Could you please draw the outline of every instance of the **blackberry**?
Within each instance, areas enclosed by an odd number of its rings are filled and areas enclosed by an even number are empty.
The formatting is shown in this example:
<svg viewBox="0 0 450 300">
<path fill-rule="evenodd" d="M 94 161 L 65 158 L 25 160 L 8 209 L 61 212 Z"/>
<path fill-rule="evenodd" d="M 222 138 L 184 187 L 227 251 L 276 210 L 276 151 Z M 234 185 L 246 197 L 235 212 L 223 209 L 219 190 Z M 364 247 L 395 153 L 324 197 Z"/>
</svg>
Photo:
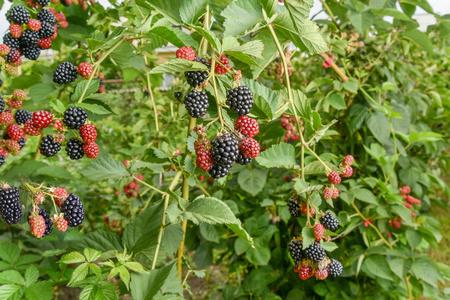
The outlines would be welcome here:
<svg viewBox="0 0 450 300">
<path fill-rule="evenodd" d="M 19 50 L 15 49 L 15 50 L 10 51 L 10 53 L 6 55 L 5 59 L 6 57 L 7 62 L 16 62 L 20 59 L 21 53 Z"/>
<path fill-rule="evenodd" d="M 13 49 L 18 49 L 20 46 L 20 41 L 18 38 L 14 38 L 9 32 L 3 36 L 3 43 L 7 45 L 10 49 L 10 51 L 15 50 Z"/>
<path fill-rule="evenodd" d="M 207 95 L 205 91 L 200 92 L 194 89 L 190 92 L 184 97 L 184 102 L 187 112 L 188 110 L 189 115 L 193 117 L 194 118 L 200 118 L 204 116 L 209 106 L 209 103 Z"/>
<path fill-rule="evenodd" d="M 32 60 L 37 60 L 39 57 L 41 53 L 41 49 L 39 47 L 35 47 L 34 46 L 30 47 L 27 47 L 22 49 L 23 54 L 27 59 Z"/>
<path fill-rule="evenodd" d="M 213 159 L 216 164 L 227 165 L 231 165 L 235 162 L 238 157 L 239 153 L 238 142 L 235 136 L 231 133 L 227 133 L 222 136 L 215 139 L 211 142 L 212 146 L 211 151 Z"/>
<path fill-rule="evenodd" d="M 44 7 L 48 5 L 49 5 L 50 1 L 51 0 L 37 0 L 37 2 L 40 6 Z"/>
<path fill-rule="evenodd" d="M 57 66 L 57 67 L 54 72 L 53 77 L 53 81 L 56 83 L 61 84 L 73 82 L 78 76 L 77 69 L 72 63 L 68 62 L 64 62 Z"/>
<path fill-rule="evenodd" d="M 24 7 L 26 6 L 15 6 L 10 10 L 8 15 L 7 16 L 8 21 L 20 24 L 27 24 L 30 19 L 30 15 L 29 11 Z"/>
<path fill-rule="evenodd" d="M 54 30 L 53 25 L 47 22 L 43 22 L 41 25 L 41 28 L 38 33 L 39 33 L 39 37 L 42 39 L 44 38 L 48 38 L 52 36 L 53 35 L 55 31 Z"/>
<path fill-rule="evenodd" d="M 24 48 L 37 46 L 39 42 L 39 34 L 38 32 L 27 29 L 22 34 L 22 35 L 19 40 L 20 40 L 20 42 L 23 47 Z"/>
<path fill-rule="evenodd" d="M 246 165 L 251 163 L 252 162 L 252 158 L 248 157 L 246 157 L 241 153 L 239 153 L 238 158 L 236 160 L 237 163 L 242 165 Z"/>
<path fill-rule="evenodd" d="M 186 79 L 188 84 L 195 88 L 196 87 L 200 86 L 205 82 L 209 75 L 209 71 L 186 71 L 185 74 Z M 195 57 L 194 61 L 202 63 L 208 67 L 208 70 L 210 70 L 210 65 L 206 60 L 206 59 L 198 57 Z"/>
<path fill-rule="evenodd" d="M 0 166 L 2 166 L 4 164 L 5 160 L 5 159 L 4 155 L 0 155 Z"/>
<path fill-rule="evenodd" d="M 307 258 L 313 261 L 317 262 L 321 261 L 325 258 L 326 254 L 324 249 L 323 249 L 319 243 L 315 242 L 312 243 L 312 244 L 305 249 L 305 254 Z"/>
<path fill-rule="evenodd" d="M 23 137 L 17 141 L 20 147 L 21 150 L 24 146 L 25 146 L 26 142 L 25 136 Z M 6 132 L 3 138 L 4 140 L 8 140 L 11 139 L 9 135 Z"/>
<path fill-rule="evenodd" d="M 21 109 L 19 109 L 15 114 L 15 119 L 17 124 L 21 125 L 26 123 L 26 121 L 31 120 L 32 120 L 32 113 L 29 111 Z"/>
<path fill-rule="evenodd" d="M 37 17 L 43 24 L 45 22 L 55 26 L 56 22 L 56 18 L 55 17 L 49 9 L 43 8 L 37 15 Z"/>
<path fill-rule="evenodd" d="M 5 104 L 3 99 L 1 95 L 0 97 L 0 113 L 3 112 L 4 108 L 5 108 Z"/>
<path fill-rule="evenodd" d="M 82 108 L 78 107 L 70 107 L 65 111 L 64 115 L 63 122 L 68 128 L 73 129 L 80 129 L 85 123 L 87 118 L 87 114 Z"/>
<path fill-rule="evenodd" d="M 20 196 L 19 191 L 17 187 L 9 187 L 11 188 L 0 189 L 0 210 L 2 214 L 2 217 L 9 225 L 18 223 L 22 216 L 22 207 L 20 201 Z"/>
<path fill-rule="evenodd" d="M 80 159 L 84 156 L 83 147 L 83 143 L 78 140 L 75 138 L 71 138 L 68 142 L 66 147 L 66 151 L 71 160 L 76 160 Z"/>
<path fill-rule="evenodd" d="M 1 88 L 3 84 L 3 80 L 0 79 L 0 86 Z"/>
<path fill-rule="evenodd" d="M 326 212 L 320 219 L 320 223 L 322 223 L 326 229 L 330 229 L 328 230 L 334 231 L 338 228 L 339 224 L 338 220 L 337 220 L 331 212 Z"/>
<path fill-rule="evenodd" d="M 289 251 L 291 256 L 295 263 L 296 264 L 298 264 L 304 258 L 304 254 L 302 241 L 301 241 L 294 239 L 290 242 L 289 247 Z"/>
<path fill-rule="evenodd" d="M 241 86 L 227 91 L 227 104 L 232 109 L 240 116 L 247 115 L 251 110 L 254 102 L 252 93 L 247 86 Z"/>
<path fill-rule="evenodd" d="M 182 93 L 183 92 L 176 92 L 175 91 L 174 96 L 178 101 L 181 101 Z"/>
<path fill-rule="evenodd" d="M 68 197 L 61 205 L 61 212 L 64 213 L 64 219 L 68 221 L 68 226 L 72 227 L 76 227 L 80 225 L 83 221 L 84 217 L 83 203 L 81 202 L 79 197 L 73 193 L 71 193 Z"/>
<path fill-rule="evenodd" d="M 40 153 L 45 156 L 47 157 L 51 157 L 57 154 L 61 149 L 61 144 L 55 141 L 54 142 L 54 137 L 52 135 L 48 135 L 44 137 L 43 137 L 41 142 L 39 146 Z"/>
<path fill-rule="evenodd" d="M 50 218 L 50 216 L 46 209 L 45 208 L 41 208 L 39 211 L 39 215 L 43 217 L 45 222 L 45 231 L 43 235 L 41 236 L 43 237 L 51 233 L 53 228 L 53 223 Z"/>
<path fill-rule="evenodd" d="M 330 275 L 334 277 L 340 276 L 341 275 L 343 271 L 343 267 L 341 263 L 335 259 L 332 259 L 332 261 L 327 267 L 328 270 Z"/>
<path fill-rule="evenodd" d="M 291 197 L 287 203 L 287 204 L 290 213 L 293 218 L 297 218 L 301 216 L 301 206 L 297 199 L 295 197 Z"/>
<path fill-rule="evenodd" d="M 213 164 L 209 170 L 210 171 L 208 171 L 212 178 L 216 179 L 227 176 L 232 166 L 231 164 L 227 165 L 225 165 Z"/>
</svg>

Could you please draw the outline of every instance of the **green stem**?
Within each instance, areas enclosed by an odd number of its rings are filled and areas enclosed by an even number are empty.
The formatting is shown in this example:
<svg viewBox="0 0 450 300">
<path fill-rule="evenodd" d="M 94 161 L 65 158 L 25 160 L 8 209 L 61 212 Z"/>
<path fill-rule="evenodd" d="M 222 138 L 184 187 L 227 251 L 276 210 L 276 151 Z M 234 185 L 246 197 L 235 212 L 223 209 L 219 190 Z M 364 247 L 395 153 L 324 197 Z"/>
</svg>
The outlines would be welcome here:
<svg viewBox="0 0 450 300">
<path fill-rule="evenodd" d="M 212 55 L 211 72 L 210 76 L 212 80 L 215 98 L 216 103 L 218 112 L 218 117 L 221 124 L 221 131 L 224 131 L 224 122 L 222 113 L 222 109 L 221 104 L 219 100 L 219 97 L 216 83 L 215 74 L 215 66 L 216 60 L 214 56 L 215 55 Z M 213 54 L 214 52 L 214 50 L 212 46 L 211 45 L 211 50 Z"/>
<path fill-rule="evenodd" d="M 134 176 L 133 175 L 133 179 L 137 180 L 138 181 L 144 185 L 157 192 L 163 195 L 167 195 L 167 193 L 158 189 L 147 183 Z"/>
<path fill-rule="evenodd" d="M 157 243 L 155 251 L 152 262 L 151 270 L 154 270 L 156 267 L 157 258 L 159 253 L 160 248 L 163 234 L 166 224 L 166 213 L 170 198 L 170 194 L 166 193 L 164 200 L 163 213 L 162 211 L 161 223 L 157 241 Z M 177 172 L 168 188 L 171 192 L 173 190 L 178 183 L 179 180 L 182 174 L 181 170 Z"/>
<path fill-rule="evenodd" d="M 123 42 L 127 39 L 127 36 L 126 36 L 121 39 L 104 54 L 94 65 L 93 71 L 91 75 L 88 80 L 87 84 L 84 89 L 77 103 L 81 103 L 83 101 L 84 95 L 85 95 L 90 84 L 98 69 L 100 65 L 109 55 L 111 53 Z"/>
<path fill-rule="evenodd" d="M 150 96 L 150 99 L 152 103 L 153 108 L 153 112 L 155 115 L 155 122 L 156 130 L 158 133 L 159 129 L 158 114 L 158 110 L 156 107 L 155 96 L 153 95 L 152 84 L 150 81 L 150 72 L 146 72 L 147 82 L 147 89 Z M 145 66 L 148 67 L 148 65 L 147 54 L 146 56 L 144 52 L 144 58 Z"/>
<path fill-rule="evenodd" d="M 304 144 L 304 147 L 310 151 L 321 163 L 325 168 L 327 171 L 327 173 L 332 171 L 318 155 L 306 144 Z"/>
</svg>

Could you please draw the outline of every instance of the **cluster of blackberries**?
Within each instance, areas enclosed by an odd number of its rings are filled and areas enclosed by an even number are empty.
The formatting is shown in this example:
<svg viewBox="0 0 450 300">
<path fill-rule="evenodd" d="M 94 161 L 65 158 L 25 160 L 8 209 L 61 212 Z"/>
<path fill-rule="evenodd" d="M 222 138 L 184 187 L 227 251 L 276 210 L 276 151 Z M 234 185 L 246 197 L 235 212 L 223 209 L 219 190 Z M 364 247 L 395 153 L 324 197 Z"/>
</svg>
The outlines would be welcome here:
<svg viewBox="0 0 450 300">
<path fill-rule="evenodd" d="M 343 271 L 343 267 L 341 263 L 335 259 L 331 259 L 326 256 L 326 253 L 319 243 L 314 242 L 304 249 L 302 240 L 298 239 L 293 239 L 289 245 L 289 251 L 291 256 L 294 261 L 295 265 L 294 271 L 299 273 L 299 277 L 304 280 L 305 280 L 315 275 L 317 279 L 323 280 L 330 276 L 336 277 L 341 275 Z"/>
<path fill-rule="evenodd" d="M 21 56 L 31 60 L 37 60 L 41 54 L 41 50 L 51 48 L 52 40 L 56 39 L 58 27 L 57 20 L 65 17 L 63 13 L 58 13 L 53 9 L 44 8 L 48 1 L 41 0 L 37 2 L 30 1 L 30 5 L 35 7 L 39 6 L 43 8 L 36 14 L 36 19 L 33 19 L 30 13 L 25 6 L 16 6 L 10 9 L 7 14 L 7 18 L 10 23 L 9 32 L 3 36 L 3 44 L 0 45 L 0 66 L 6 59 L 5 72 L 12 76 L 16 75 L 17 71 L 15 68 L 22 64 Z"/>
<path fill-rule="evenodd" d="M 2 217 L 9 225 L 16 224 L 19 222 L 22 216 L 22 206 L 20 202 L 20 196 L 19 191 L 17 187 L 11 187 L 6 184 L 2 184 L 0 191 L 0 210 Z"/>
</svg>

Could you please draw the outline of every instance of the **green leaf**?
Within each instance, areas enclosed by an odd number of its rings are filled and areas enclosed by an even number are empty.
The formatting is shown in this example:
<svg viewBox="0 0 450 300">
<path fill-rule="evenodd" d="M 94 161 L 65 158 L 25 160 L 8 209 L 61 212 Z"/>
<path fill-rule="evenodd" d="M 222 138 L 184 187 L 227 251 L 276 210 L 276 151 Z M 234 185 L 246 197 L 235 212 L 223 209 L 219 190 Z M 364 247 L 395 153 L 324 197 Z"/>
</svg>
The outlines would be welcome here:
<svg viewBox="0 0 450 300">
<path fill-rule="evenodd" d="M 26 269 L 24 278 L 25 276 L 26 285 L 29 286 L 37 281 L 39 277 L 39 272 L 38 268 L 34 265 L 31 265 Z"/>
<path fill-rule="evenodd" d="M 352 190 L 352 192 L 356 199 L 357 199 L 364 202 L 376 205 L 379 205 L 376 198 L 371 191 L 368 190 L 363 188 L 360 188 Z"/>
<path fill-rule="evenodd" d="M 26 282 L 22 276 L 18 271 L 14 270 L 5 270 L 7 271 L 0 272 L 0 283 L 3 284 L 7 284 L 12 283 L 21 285 L 25 285 L 27 283 Z"/>
<path fill-rule="evenodd" d="M 255 241 L 255 247 L 248 250 L 247 249 L 246 255 L 246 259 L 251 263 L 255 265 L 266 265 L 270 262 L 271 252 L 269 248 L 264 242 L 262 238 L 256 238 Z"/>
<path fill-rule="evenodd" d="M 236 38 L 228 36 L 224 38 L 223 42 L 222 51 L 224 51 L 228 53 L 237 52 L 243 53 L 254 57 L 261 58 L 262 58 L 262 52 L 264 49 L 264 44 L 259 40 L 253 40 L 248 42 L 241 45 L 239 43 L 236 39 Z"/>
<path fill-rule="evenodd" d="M 431 55 L 434 51 L 434 47 L 432 43 L 426 34 L 416 29 L 410 29 L 406 31 L 402 31 L 401 35 L 405 38 L 413 42 L 424 49 L 425 50 Z"/>
<path fill-rule="evenodd" d="M 123 249 L 122 243 L 120 237 L 116 234 L 111 232 L 101 231 L 96 231 L 92 232 L 86 234 L 81 241 L 77 240 L 72 243 L 72 247 L 79 249 L 91 248 L 100 251 L 105 252 L 113 250 L 116 250 L 122 253 Z"/>
<path fill-rule="evenodd" d="M 303 249 L 305 249 L 313 243 L 315 239 L 315 236 L 312 228 L 307 226 L 304 226 L 302 230 L 303 245 Z"/>
<path fill-rule="evenodd" d="M 358 80 L 356 78 L 352 77 L 350 77 L 348 81 L 342 83 L 343 88 L 348 91 L 354 94 L 355 94 L 358 92 L 359 84 Z"/>
<path fill-rule="evenodd" d="M 404 271 L 404 265 L 405 259 L 400 257 L 395 257 L 397 258 L 392 258 L 389 263 L 389 266 L 393 273 L 398 276 L 398 277 L 403 279 L 404 274 L 403 269 Z"/>
<path fill-rule="evenodd" d="M 338 247 L 335 243 L 331 242 L 324 242 L 320 244 L 325 251 L 330 252 L 331 252 L 337 249 Z"/>
<path fill-rule="evenodd" d="M 93 163 L 89 165 L 83 170 L 81 172 L 83 175 L 91 180 L 103 180 L 105 179 L 118 180 L 126 176 L 130 176 L 127 170 L 121 162 L 114 159 L 110 157 L 101 157 L 103 158 L 96 159 Z"/>
<path fill-rule="evenodd" d="M 143 273 L 147 272 L 145 270 L 141 264 L 137 262 L 125 262 L 124 264 L 128 269 L 134 271 L 132 272 Z"/>
<path fill-rule="evenodd" d="M 203 198 L 198 198 L 189 204 L 185 210 L 180 216 L 181 220 L 188 219 L 192 221 L 196 224 L 203 222 L 211 224 L 239 224 L 240 222 L 234 215 L 230 208 L 222 201 L 216 198 L 210 197 Z"/>
<path fill-rule="evenodd" d="M 87 263 L 83 263 L 77 267 L 73 272 L 70 280 L 68 284 L 69 286 L 73 283 L 83 280 L 87 276 L 89 268 L 89 264 Z"/>
<path fill-rule="evenodd" d="M 373 134 L 376 139 L 382 144 L 385 144 L 389 138 L 390 134 L 390 128 L 389 123 L 385 115 L 379 111 L 375 111 L 369 115 L 366 119 L 366 123 L 368 127 Z"/>
<path fill-rule="evenodd" d="M 89 80 L 84 80 L 78 83 L 75 89 L 75 92 L 72 94 L 71 99 L 74 102 L 82 101 L 87 98 L 92 94 L 98 91 L 100 83 L 100 79 L 94 79 L 96 80 L 92 80 L 89 84 L 89 87 L 88 84 Z M 85 89 L 87 90 L 81 99 L 82 94 Z"/>
<path fill-rule="evenodd" d="M 269 18 L 273 16 L 277 11 L 278 1 L 276 0 L 260 0 L 260 2 L 262 6 Z"/>
<path fill-rule="evenodd" d="M 420 142 L 433 142 L 442 140 L 443 136 L 440 134 L 430 131 L 423 131 L 421 132 L 411 132 L 409 136 L 410 141 L 411 143 Z"/>
<path fill-rule="evenodd" d="M 389 269 L 389 266 L 384 257 L 379 255 L 374 255 L 376 256 L 371 256 L 365 259 L 362 266 L 362 271 L 366 273 L 369 276 L 373 278 L 375 277 L 379 277 L 388 280 L 392 280 Z"/>
<path fill-rule="evenodd" d="M 276 92 L 260 83 L 256 81 L 243 78 L 241 81 L 242 85 L 248 86 L 251 91 L 252 91 L 254 100 L 254 104 L 252 112 L 260 116 L 269 120 L 273 119 L 278 105 L 278 96 Z"/>
<path fill-rule="evenodd" d="M 263 21 L 262 8 L 258 1 L 236 0 L 238 1 L 234 1 L 229 5 L 221 12 L 221 16 L 225 18 L 224 26 L 225 30 L 224 32 L 224 36 L 237 36 L 250 29 L 257 25 L 259 23 Z"/>
<path fill-rule="evenodd" d="M 96 114 L 102 115 L 111 114 L 111 111 L 110 111 L 103 106 L 99 105 L 100 104 L 86 103 L 78 103 L 80 104 L 75 105 L 84 109 L 92 112 Z"/>
<path fill-rule="evenodd" d="M 96 290 L 95 297 L 92 299 L 99 300 L 119 300 L 119 297 L 118 292 L 116 287 L 113 283 L 106 281 L 102 281 L 98 283 Z"/>
<path fill-rule="evenodd" d="M 408 229 L 406 232 L 406 238 L 412 250 L 416 249 L 416 248 L 420 243 L 422 239 L 422 237 L 420 233 L 414 230 Z"/>
<path fill-rule="evenodd" d="M 355 11 L 350 11 L 350 15 L 349 18 L 351 23 L 356 29 L 359 33 L 364 34 L 366 30 L 368 30 L 374 23 L 376 19 L 374 15 L 370 12 L 368 11 L 361 12 Z"/>
<path fill-rule="evenodd" d="M 150 4 L 156 11 L 160 13 L 167 18 L 174 24 L 178 24 L 181 22 L 180 11 L 180 2 L 177 0 L 166 0 L 162 1 L 158 0 L 146 0 L 146 3 Z M 191 3 L 191 1 L 188 2 Z"/>
<path fill-rule="evenodd" d="M 133 55 L 134 51 L 133 47 L 131 47 L 131 42 L 122 42 L 114 51 L 110 53 L 109 58 L 116 64 L 118 68 L 122 70 L 126 68 L 128 64 L 128 63 Z"/>
<path fill-rule="evenodd" d="M 334 93 L 332 94 L 326 98 L 326 102 L 332 106 L 334 108 L 340 110 L 345 109 L 347 108 L 346 103 L 344 99 L 341 94 L 337 93 Z"/>
<path fill-rule="evenodd" d="M 20 299 L 20 296 L 18 296 L 24 292 L 22 291 L 21 290 L 21 286 L 12 284 L 6 284 L 0 286 L 0 299 L 10 300 L 15 299 Z"/>
<path fill-rule="evenodd" d="M 205 223 L 201 223 L 203 224 L 200 224 L 199 229 L 200 233 L 204 239 L 211 242 L 218 243 L 220 242 L 220 236 L 217 230 L 217 228 L 213 225 Z"/>
<path fill-rule="evenodd" d="M 149 271 L 148 275 L 143 273 L 141 274 L 133 273 L 131 276 L 131 282 L 130 286 L 133 299 L 140 300 L 153 299 L 160 291 L 166 283 L 168 279 L 172 273 L 176 273 L 176 260 L 159 269 Z"/>
<path fill-rule="evenodd" d="M 405 14 L 394 8 L 372 8 L 368 10 L 374 14 L 374 15 L 381 16 L 391 16 L 395 18 L 396 19 L 406 21 L 410 21 L 412 22 L 413 20 Z"/>
<path fill-rule="evenodd" d="M 222 46 L 220 41 L 214 32 L 207 28 L 202 27 L 198 26 L 193 26 L 193 29 L 199 33 L 203 37 L 216 49 L 220 52 L 222 51 Z"/>
<path fill-rule="evenodd" d="M 86 248 L 85 248 L 83 252 L 85 257 L 88 262 L 94 262 L 98 260 L 102 253 L 100 253 L 102 252 L 94 249 Z"/>
<path fill-rule="evenodd" d="M 187 24 L 193 24 L 198 20 L 200 16 L 206 12 L 205 8 L 207 4 L 207 0 L 195 0 L 191 1 L 184 1 L 181 3 L 180 12 L 180 16 L 183 22 Z"/>
<path fill-rule="evenodd" d="M 267 179 L 267 170 L 263 170 L 254 168 L 256 169 L 245 169 L 239 172 L 238 179 L 238 183 L 241 188 L 245 191 L 254 196 L 258 194 L 258 193 L 262 191 Z"/>
<path fill-rule="evenodd" d="M 167 252 L 171 254 L 175 253 L 178 249 L 180 244 L 183 240 L 184 231 L 183 231 L 182 227 L 178 224 L 171 224 L 165 228 L 164 231 L 162 239 L 162 244 Z"/>
<path fill-rule="evenodd" d="M 56 99 L 50 101 L 50 106 L 56 111 L 61 114 L 63 114 L 64 113 L 66 109 L 64 105 L 60 100 Z"/>
<path fill-rule="evenodd" d="M 294 0 L 285 0 L 285 5 L 288 11 L 294 25 L 298 32 L 300 32 L 300 28 L 305 22 L 308 18 L 310 13 L 310 9 L 312 8 L 314 4 L 314 0 L 300 0 L 302 1 Z"/>
<path fill-rule="evenodd" d="M 174 45 L 179 48 L 185 46 L 189 46 L 193 48 L 198 48 L 198 43 L 191 36 L 178 28 L 161 26 L 153 27 L 150 32 L 161 39 L 166 40 Z"/>
<path fill-rule="evenodd" d="M 47 281 L 41 281 L 33 284 L 25 289 L 25 293 L 26 297 L 27 300 L 51 300 L 53 296 L 53 287 L 51 282 Z"/>
<path fill-rule="evenodd" d="M 18 246 L 10 242 L 6 241 L 1 241 L 0 244 L 0 256 L 2 260 L 7 262 L 11 264 L 15 264 L 19 259 L 20 257 L 20 250 Z"/>
<path fill-rule="evenodd" d="M 39 101 L 50 97 L 58 90 L 58 85 L 57 85 L 53 83 L 39 83 L 31 87 L 28 94 L 31 100 L 35 101 Z"/>
<path fill-rule="evenodd" d="M 71 179 L 73 178 L 73 175 L 65 168 L 61 166 L 46 166 L 36 170 L 33 174 L 36 175 L 44 175 L 52 178 Z"/>
<path fill-rule="evenodd" d="M 120 266 L 116 269 L 118 269 L 120 276 L 121 279 L 124 283 L 127 288 L 128 290 L 129 288 L 130 281 L 130 277 L 131 277 L 129 272 L 125 266 Z"/>
<path fill-rule="evenodd" d="M 402 218 L 404 220 L 406 224 L 413 224 L 410 212 L 410 210 L 403 206 L 393 206 L 392 209 L 392 211 Z"/>
<path fill-rule="evenodd" d="M 154 68 L 150 71 L 150 74 L 171 73 L 183 72 L 188 71 L 207 70 L 207 68 L 204 64 L 197 62 L 190 61 L 183 59 L 174 59 L 170 60 L 165 62 L 166 63 L 161 64 Z"/>
<path fill-rule="evenodd" d="M 254 241 L 253 239 L 245 229 L 243 228 L 241 223 L 237 224 L 227 224 L 225 225 L 240 237 L 238 238 L 240 238 L 246 241 L 249 245 L 253 247 L 254 245 Z"/>
<path fill-rule="evenodd" d="M 310 102 L 304 94 L 299 90 L 292 90 L 294 104 L 300 116 L 308 120 L 311 118 L 311 109 Z"/>
<path fill-rule="evenodd" d="M 299 168 L 295 160 L 295 152 L 294 148 L 291 144 L 283 143 L 273 145 L 268 149 L 262 152 L 256 159 L 259 164 L 267 168 L 280 168 L 297 169 Z"/>
<path fill-rule="evenodd" d="M 324 185 L 316 185 L 310 186 L 309 183 L 308 183 L 303 180 L 299 178 L 295 178 L 294 181 L 294 189 L 296 190 L 297 194 L 305 193 L 314 191 L 318 191 L 322 190 L 323 186 Z"/>
<path fill-rule="evenodd" d="M 432 263 L 425 259 L 419 258 L 414 261 L 411 267 L 411 270 L 415 275 L 418 279 L 422 279 L 425 282 L 435 287 L 437 287 L 437 282 L 438 280 L 443 282 L 443 280 L 442 276 L 438 271 L 436 267 Z"/>
</svg>

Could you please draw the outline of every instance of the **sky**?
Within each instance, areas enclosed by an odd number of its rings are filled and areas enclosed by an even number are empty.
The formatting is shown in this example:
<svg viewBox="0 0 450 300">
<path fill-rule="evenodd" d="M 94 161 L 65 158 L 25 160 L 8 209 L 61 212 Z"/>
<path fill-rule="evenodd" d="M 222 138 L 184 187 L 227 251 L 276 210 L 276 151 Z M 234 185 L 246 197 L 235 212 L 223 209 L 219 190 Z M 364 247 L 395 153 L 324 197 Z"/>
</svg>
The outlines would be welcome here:
<svg viewBox="0 0 450 300">
<path fill-rule="evenodd" d="M 430 4 L 435 12 L 441 15 L 450 14 L 450 0 L 427 0 Z M 0 12 L 0 36 L 7 32 L 9 25 L 5 17 L 5 15 L 9 8 L 11 4 L 10 2 L 5 0 L 5 2 Z M 311 16 L 315 14 L 321 10 L 322 6 L 319 0 L 314 0 L 315 4 L 311 11 Z M 430 23 L 430 19 L 419 18 L 419 23 L 422 22 L 427 25 Z M 419 7 L 416 11 L 416 15 L 425 14 L 427 13 Z M 98 0 L 97 2 L 105 6 L 109 5 L 109 2 L 106 0 Z M 424 28 L 423 26 L 420 28 Z"/>
</svg>

